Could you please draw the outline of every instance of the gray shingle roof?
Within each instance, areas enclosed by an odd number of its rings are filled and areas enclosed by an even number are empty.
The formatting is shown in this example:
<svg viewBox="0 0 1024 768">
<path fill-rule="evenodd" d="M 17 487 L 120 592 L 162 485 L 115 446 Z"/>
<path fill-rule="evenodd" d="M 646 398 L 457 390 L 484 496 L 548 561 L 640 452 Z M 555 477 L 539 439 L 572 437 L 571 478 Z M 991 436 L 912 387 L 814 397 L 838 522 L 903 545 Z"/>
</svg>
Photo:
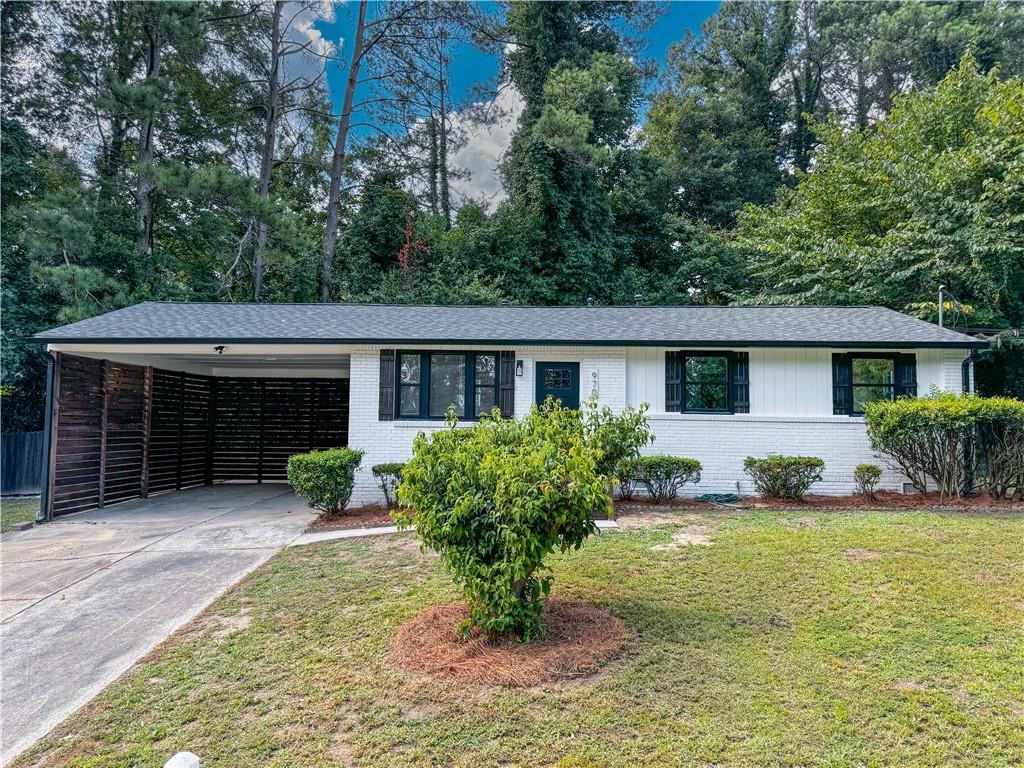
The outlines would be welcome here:
<svg viewBox="0 0 1024 768">
<path fill-rule="evenodd" d="M 146 302 L 40 333 L 33 338 L 40 342 L 118 343 L 173 342 L 243 343 L 248 342 L 333 343 L 521 343 L 542 344 L 711 346 L 716 345 L 756 346 L 983 347 L 985 343 L 886 308 L 857 306 L 665 307 L 579 307 L 453 306 L 337 304 L 253 304 Z"/>
</svg>

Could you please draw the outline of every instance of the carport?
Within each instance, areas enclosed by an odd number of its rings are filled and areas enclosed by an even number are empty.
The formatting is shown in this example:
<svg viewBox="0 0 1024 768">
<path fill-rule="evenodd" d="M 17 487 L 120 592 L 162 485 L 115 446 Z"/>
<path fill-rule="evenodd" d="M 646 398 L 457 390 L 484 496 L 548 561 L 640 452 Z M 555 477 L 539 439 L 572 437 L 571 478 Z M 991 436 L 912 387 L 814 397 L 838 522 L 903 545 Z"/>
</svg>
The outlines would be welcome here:
<svg viewBox="0 0 1024 768">
<path fill-rule="evenodd" d="M 50 345 L 45 434 L 45 472 L 40 518 L 48 519 L 158 493 L 223 482 L 285 482 L 288 456 L 315 449 L 347 445 L 349 413 L 349 358 L 337 350 L 205 343 L 162 345 Z"/>
</svg>

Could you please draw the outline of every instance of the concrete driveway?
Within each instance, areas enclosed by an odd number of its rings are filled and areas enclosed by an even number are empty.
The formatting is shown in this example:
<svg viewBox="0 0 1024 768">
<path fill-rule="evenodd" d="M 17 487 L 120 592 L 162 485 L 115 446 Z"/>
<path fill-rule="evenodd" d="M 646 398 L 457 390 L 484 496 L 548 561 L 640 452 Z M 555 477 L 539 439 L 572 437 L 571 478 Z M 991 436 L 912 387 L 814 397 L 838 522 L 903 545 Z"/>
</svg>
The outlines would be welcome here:
<svg viewBox="0 0 1024 768">
<path fill-rule="evenodd" d="M 93 697 L 161 641 L 208 605 L 213 599 L 295 539 L 313 519 L 313 513 L 284 485 L 217 485 L 177 492 L 75 515 L 25 531 L 4 534 L 0 541 L 0 672 L 0 763 L 7 763 Z"/>
</svg>

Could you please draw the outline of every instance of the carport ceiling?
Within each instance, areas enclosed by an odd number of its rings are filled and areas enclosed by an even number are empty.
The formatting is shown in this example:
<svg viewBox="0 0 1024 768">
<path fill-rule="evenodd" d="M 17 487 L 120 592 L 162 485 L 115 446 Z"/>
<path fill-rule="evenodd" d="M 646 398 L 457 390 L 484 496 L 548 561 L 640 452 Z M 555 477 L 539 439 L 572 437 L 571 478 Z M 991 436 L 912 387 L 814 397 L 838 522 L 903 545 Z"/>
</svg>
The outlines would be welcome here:
<svg viewBox="0 0 1024 768">
<path fill-rule="evenodd" d="M 121 353 L 109 348 L 102 351 L 74 351 L 76 355 L 136 365 L 156 367 L 205 375 L 302 376 L 349 377 L 349 356 L 345 354 L 248 354 L 231 352 L 220 355 L 213 352 L 198 354 L 149 354 Z"/>
</svg>

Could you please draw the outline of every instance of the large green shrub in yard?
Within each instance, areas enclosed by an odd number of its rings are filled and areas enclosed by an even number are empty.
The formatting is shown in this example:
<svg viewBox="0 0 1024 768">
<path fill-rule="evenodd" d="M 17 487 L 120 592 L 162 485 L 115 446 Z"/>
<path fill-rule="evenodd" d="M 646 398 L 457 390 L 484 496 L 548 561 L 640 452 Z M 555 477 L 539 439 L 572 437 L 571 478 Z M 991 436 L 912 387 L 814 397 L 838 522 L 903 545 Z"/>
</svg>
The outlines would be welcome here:
<svg viewBox="0 0 1024 768">
<path fill-rule="evenodd" d="M 324 512 L 341 513 L 349 502 L 354 485 L 354 474 L 361 462 L 364 452 L 346 448 L 336 448 L 294 455 L 289 458 L 287 468 L 288 479 L 295 492 L 311 506 Z"/>
<path fill-rule="evenodd" d="M 1019 498 L 1024 487 L 1024 402 L 1010 398 L 989 398 L 948 393 L 936 393 L 929 396 L 868 403 L 864 406 L 867 431 L 873 448 L 909 479 L 920 492 L 926 492 L 929 477 L 938 487 L 941 499 L 960 496 L 965 485 L 983 487 L 995 498 L 1004 498 L 1012 487 Z"/>
<path fill-rule="evenodd" d="M 405 466 L 398 494 L 401 506 L 396 518 L 400 527 L 410 527 L 415 516 L 416 533 L 424 545 L 438 552 L 444 565 L 462 587 L 470 612 L 469 625 L 491 636 L 513 634 L 528 642 L 542 629 L 543 602 L 550 590 L 551 576 L 545 572 L 544 561 L 551 552 L 578 549 L 595 528 L 593 516 L 612 512 L 602 448 L 614 430 L 627 445 L 642 438 L 624 434 L 617 428 L 597 429 L 616 417 L 609 414 L 594 415 L 592 402 L 579 411 L 566 409 L 550 401 L 519 420 L 501 418 L 497 411 L 471 426 L 458 426 L 453 412 L 449 412 L 449 428 L 415 437 L 413 456 Z M 629 414 L 625 418 L 638 432 L 646 429 Z"/>
</svg>

